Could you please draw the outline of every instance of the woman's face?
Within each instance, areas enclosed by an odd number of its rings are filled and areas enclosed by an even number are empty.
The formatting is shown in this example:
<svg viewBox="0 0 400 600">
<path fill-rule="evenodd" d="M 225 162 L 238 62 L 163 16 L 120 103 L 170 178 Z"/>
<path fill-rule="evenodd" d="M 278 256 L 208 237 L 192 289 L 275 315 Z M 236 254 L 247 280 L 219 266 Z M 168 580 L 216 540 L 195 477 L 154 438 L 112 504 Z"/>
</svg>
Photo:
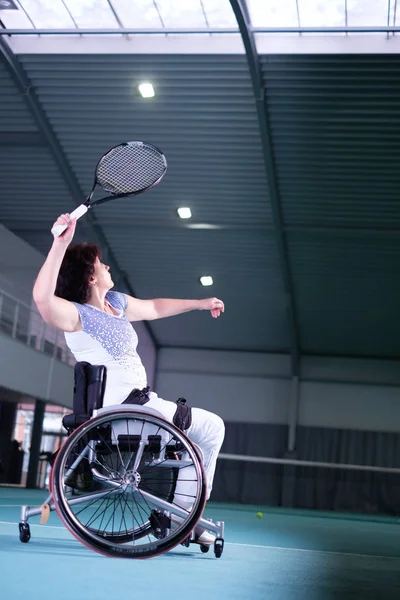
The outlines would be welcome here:
<svg viewBox="0 0 400 600">
<path fill-rule="evenodd" d="M 97 287 L 102 290 L 106 289 L 107 290 L 111 289 L 115 285 L 111 277 L 109 270 L 109 266 L 102 263 L 97 257 L 94 267 L 93 281 L 96 282 Z"/>
</svg>

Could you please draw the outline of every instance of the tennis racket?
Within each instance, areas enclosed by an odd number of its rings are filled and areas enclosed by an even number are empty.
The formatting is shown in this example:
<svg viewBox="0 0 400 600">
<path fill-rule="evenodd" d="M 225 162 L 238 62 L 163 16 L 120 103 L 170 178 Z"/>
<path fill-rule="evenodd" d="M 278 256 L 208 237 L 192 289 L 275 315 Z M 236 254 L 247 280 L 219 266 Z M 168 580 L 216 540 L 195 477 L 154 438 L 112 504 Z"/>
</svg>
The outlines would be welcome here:
<svg viewBox="0 0 400 600">
<path fill-rule="evenodd" d="M 70 215 L 71 220 L 81 218 L 89 209 L 108 201 L 129 196 L 135 196 L 146 191 L 159 183 L 167 171 L 167 162 L 163 153 L 156 147 L 148 143 L 139 141 L 129 141 L 114 147 L 101 157 L 96 166 L 94 183 L 91 191 L 85 202 L 73 211 Z M 96 186 L 100 186 L 109 195 L 92 202 Z M 58 224 L 53 226 L 51 231 L 56 238 L 67 228 L 67 224 Z"/>
</svg>

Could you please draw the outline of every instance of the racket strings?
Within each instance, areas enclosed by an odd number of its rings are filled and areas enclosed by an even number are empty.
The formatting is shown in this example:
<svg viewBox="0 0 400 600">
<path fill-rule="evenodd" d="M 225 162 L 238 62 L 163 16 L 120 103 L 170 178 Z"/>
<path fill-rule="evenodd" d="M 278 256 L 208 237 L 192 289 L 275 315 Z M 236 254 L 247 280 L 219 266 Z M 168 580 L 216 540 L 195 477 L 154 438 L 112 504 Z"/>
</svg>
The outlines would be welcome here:
<svg viewBox="0 0 400 600">
<path fill-rule="evenodd" d="M 98 183 L 106 190 L 112 193 L 119 194 L 125 194 L 134 193 L 145 189 L 153 185 L 161 178 L 166 169 L 166 162 L 164 157 L 157 149 L 145 144 L 139 144 L 132 143 L 114 148 L 102 158 L 98 165 L 96 174 Z"/>
</svg>

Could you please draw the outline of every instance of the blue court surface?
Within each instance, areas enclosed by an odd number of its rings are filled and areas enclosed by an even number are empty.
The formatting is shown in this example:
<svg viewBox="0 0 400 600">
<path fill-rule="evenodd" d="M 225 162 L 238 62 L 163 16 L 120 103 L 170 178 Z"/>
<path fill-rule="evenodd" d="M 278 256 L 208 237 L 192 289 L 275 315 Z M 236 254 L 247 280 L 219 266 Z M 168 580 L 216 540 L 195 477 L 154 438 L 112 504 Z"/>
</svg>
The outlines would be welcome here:
<svg viewBox="0 0 400 600">
<path fill-rule="evenodd" d="M 198 546 L 179 547 L 157 558 L 145 560 L 114 559 L 106 558 L 87 549 L 73 538 L 53 512 L 47 525 L 39 525 L 39 517 L 30 519 L 32 538 L 28 544 L 21 544 L 18 533 L 19 510 L 20 504 L 39 505 L 44 501 L 46 493 L 9 487 L 0 488 L 0 546 L 1 598 L 5 600 L 24 600 L 31 598 L 42 600 L 91 600 L 127 598 L 174 600 L 232 599 L 243 600 L 322 600 L 327 599 L 400 600 L 400 519 L 358 517 L 344 514 L 318 513 L 235 505 L 209 504 L 205 516 L 225 521 L 225 550 L 220 560 L 215 558 L 212 551 L 203 555 Z M 255 516 L 260 510 L 263 514 L 262 519 Z"/>
</svg>

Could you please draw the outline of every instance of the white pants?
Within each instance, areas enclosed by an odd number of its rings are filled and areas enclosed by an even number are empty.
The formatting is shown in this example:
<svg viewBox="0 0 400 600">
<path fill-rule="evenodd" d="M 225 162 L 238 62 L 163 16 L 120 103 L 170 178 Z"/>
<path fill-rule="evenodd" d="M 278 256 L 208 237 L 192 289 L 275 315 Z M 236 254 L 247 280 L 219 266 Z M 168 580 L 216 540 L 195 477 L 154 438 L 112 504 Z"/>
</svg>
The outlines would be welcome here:
<svg viewBox="0 0 400 600">
<path fill-rule="evenodd" d="M 216 466 L 216 461 L 224 439 L 225 432 L 225 428 L 223 420 L 215 414 L 199 408 L 192 408 L 192 422 L 189 428 L 185 433 L 189 438 L 193 442 L 200 448 L 203 458 L 203 465 L 205 470 L 207 490 L 206 499 L 210 497 Z M 196 483 L 192 481 L 195 479 L 195 471 L 194 467 L 188 467 L 180 470 L 180 474 L 177 483 L 175 491 L 174 502 L 180 506 L 189 509 L 193 502 L 193 496 L 195 495 Z M 177 407 L 176 403 L 164 400 L 160 398 L 153 392 L 149 393 L 150 399 L 145 406 L 156 410 L 162 414 L 167 421 L 172 422 Z M 181 459 L 186 459 L 183 455 Z"/>
</svg>

